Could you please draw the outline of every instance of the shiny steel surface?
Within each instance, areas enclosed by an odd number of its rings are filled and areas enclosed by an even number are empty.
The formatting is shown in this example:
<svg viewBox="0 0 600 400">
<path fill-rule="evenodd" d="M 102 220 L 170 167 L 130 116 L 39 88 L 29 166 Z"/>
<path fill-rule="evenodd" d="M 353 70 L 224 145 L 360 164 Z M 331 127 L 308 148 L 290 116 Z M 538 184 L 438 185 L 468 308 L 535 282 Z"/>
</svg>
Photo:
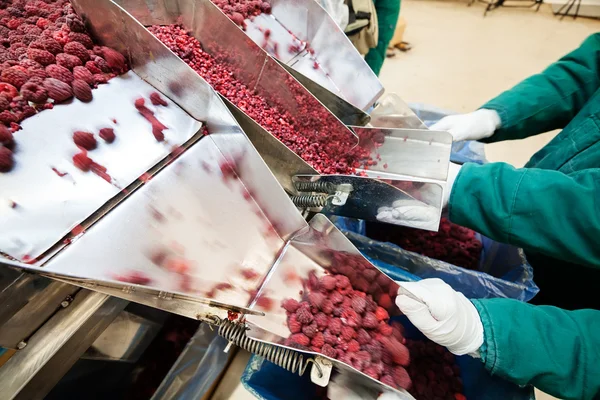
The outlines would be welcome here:
<svg viewBox="0 0 600 400">
<path fill-rule="evenodd" d="M 154 107 L 147 99 L 146 104 L 169 129 L 164 131 L 166 142 L 157 142 L 153 135 L 150 123 L 141 116 L 134 107 L 134 100 L 141 96 L 148 97 L 155 89 L 131 72 L 114 79 L 94 91 L 94 99 L 89 104 L 76 100 L 29 118 L 22 123 L 23 129 L 17 134 L 18 150 L 15 154 L 16 167 L 9 173 L 0 174 L 0 251 L 19 259 L 27 256 L 35 258 L 59 240 L 79 223 L 90 215 L 126 186 L 171 152 L 171 148 L 184 142 L 200 129 L 200 124 L 171 102 L 168 107 Z M 108 144 L 98 138 L 98 148 L 89 153 L 90 158 L 107 168 L 112 180 L 111 184 L 92 172 L 83 172 L 74 166 L 71 157 L 79 151 L 72 139 L 73 131 L 80 130 L 96 133 L 103 127 L 113 128 L 117 137 L 114 143 Z M 67 174 L 61 178 L 52 168 Z M 10 207 L 12 200 L 18 204 L 15 208 Z"/>
<path fill-rule="evenodd" d="M 125 306 L 128 302 L 101 294 L 83 290 L 79 292 L 70 306 L 57 312 L 50 320 L 27 341 L 27 346 L 13 355 L 0 369 L 0 381 L 3 399 L 24 398 L 30 399 L 43 398 L 44 394 L 55 384 L 74 362 L 73 355 L 79 356 L 88 345 L 84 340 L 89 333 L 95 333 L 99 334 Z M 68 352 L 64 351 L 67 344 L 76 336 L 78 340 L 71 342 L 72 348 L 66 348 Z M 42 380 L 35 379 L 41 371 L 47 372 Z M 85 347 L 78 353 L 75 348 L 83 343 Z M 58 359 L 53 358 L 60 354 L 64 358 Z M 96 332 L 92 331 L 95 324 Z M 98 333 L 98 327 L 103 328 Z M 28 386 L 34 383 L 36 387 Z"/>
<path fill-rule="evenodd" d="M 309 271 L 315 271 L 317 277 L 322 276 L 331 264 L 332 260 L 336 253 L 353 255 L 359 257 L 362 261 L 376 270 L 380 274 L 384 274 L 365 259 L 344 235 L 323 215 L 317 213 L 309 223 L 310 228 L 299 234 L 291 240 L 262 287 L 261 292 L 272 299 L 276 306 L 267 311 L 259 306 L 253 307 L 259 310 L 266 311 L 265 316 L 246 316 L 250 330 L 246 334 L 258 340 L 271 343 L 280 343 L 291 334 L 286 323 L 287 317 L 285 309 L 279 306 L 284 299 L 288 298 L 301 299 L 300 291 L 306 290 L 303 286 L 303 279 L 307 279 Z M 393 390 L 403 399 L 414 399 L 408 392 L 392 388 L 337 360 L 326 357 L 318 353 L 307 351 L 302 351 L 308 354 L 318 355 L 329 359 L 340 373 L 352 374 L 352 378 L 364 385 L 375 388 L 380 390 L 382 385 L 389 390 Z"/>
<path fill-rule="evenodd" d="M 426 125 L 424 124 L 410 108 L 396 93 L 387 93 L 379 101 L 377 105 L 370 114 L 371 116 L 370 126 L 382 128 L 394 128 L 417 129 L 427 129 Z"/>
</svg>

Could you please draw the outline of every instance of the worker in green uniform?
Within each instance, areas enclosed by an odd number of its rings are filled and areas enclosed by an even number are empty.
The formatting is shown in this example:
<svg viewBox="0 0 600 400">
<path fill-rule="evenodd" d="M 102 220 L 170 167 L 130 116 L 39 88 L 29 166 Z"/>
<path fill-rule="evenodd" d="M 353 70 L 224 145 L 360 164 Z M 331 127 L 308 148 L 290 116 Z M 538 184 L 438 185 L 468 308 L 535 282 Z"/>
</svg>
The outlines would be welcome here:
<svg viewBox="0 0 600 400">
<path fill-rule="evenodd" d="M 534 280 L 541 290 L 531 303 L 552 305 L 567 309 L 600 308 L 600 297 L 595 293 L 600 284 L 600 33 L 588 37 L 580 47 L 550 66 L 541 73 L 530 77 L 483 105 L 481 109 L 469 114 L 446 117 L 430 128 L 450 132 L 456 140 L 479 140 L 486 143 L 525 138 L 555 129 L 563 129 L 550 143 L 535 154 L 524 168 L 517 168 L 505 163 L 451 165 L 446 199 L 450 221 L 473 229 L 495 240 L 522 247 L 534 269 Z"/>
<path fill-rule="evenodd" d="M 385 60 L 388 46 L 394 34 L 398 20 L 400 9 L 400 4 L 401 0 L 373 0 L 377 15 L 378 27 L 378 35 L 377 46 L 369 50 L 365 57 L 366 62 L 376 75 L 379 75 L 380 71 Z"/>
</svg>

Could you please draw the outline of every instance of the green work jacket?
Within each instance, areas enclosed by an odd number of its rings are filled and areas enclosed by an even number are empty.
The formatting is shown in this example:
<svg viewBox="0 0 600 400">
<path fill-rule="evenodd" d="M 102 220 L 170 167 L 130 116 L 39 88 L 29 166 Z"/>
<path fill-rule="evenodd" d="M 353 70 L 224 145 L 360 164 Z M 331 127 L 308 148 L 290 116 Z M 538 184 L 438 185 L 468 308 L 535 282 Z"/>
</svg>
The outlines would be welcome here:
<svg viewBox="0 0 600 400">
<path fill-rule="evenodd" d="M 492 163 L 485 165 L 466 164 L 462 168 L 453 186 L 449 202 L 449 216 L 452 221 L 480 232 L 496 240 L 524 248 L 528 252 L 550 256 L 534 266 L 534 280 L 553 270 L 554 298 L 577 296 L 577 291 L 599 300 L 600 269 L 600 34 L 593 34 L 580 47 L 550 66 L 544 71 L 525 80 L 486 104 L 481 108 L 496 110 L 501 117 L 501 127 L 487 142 L 520 139 L 556 129 L 562 129 L 561 133 L 530 159 L 525 168 L 518 169 L 504 163 Z M 567 311 L 551 307 L 533 306 L 506 299 L 474 301 L 483 321 L 486 337 L 482 352 L 486 367 L 489 371 L 522 385 L 532 384 L 549 393 L 562 398 L 585 399 L 600 398 L 600 312 L 591 310 Z M 586 301 L 585 307 L 597 307 L 598 300 Z M 545 293 L 544 286 L 540 285 L 540 295 Z"/>
<path fill-rule="evenodd" d="M 378 76 L 385 60 L 388 46 L 394 35 L 399 16 L 401 0 L 373 0 L 374 5 L 377 13 L 378 27 L 378 39 L 377 46 L 369 50 L 365 57 L 365 60 L 372 70 Z"/>
</svg>

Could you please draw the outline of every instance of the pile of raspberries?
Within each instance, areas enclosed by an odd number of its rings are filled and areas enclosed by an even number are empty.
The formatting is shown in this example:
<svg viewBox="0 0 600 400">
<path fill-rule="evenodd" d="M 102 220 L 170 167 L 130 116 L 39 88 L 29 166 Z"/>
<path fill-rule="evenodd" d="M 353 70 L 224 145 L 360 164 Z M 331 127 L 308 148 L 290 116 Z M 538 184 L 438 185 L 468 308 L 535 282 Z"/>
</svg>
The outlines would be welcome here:
<svg viewBox="0 0 600 400">
<path fill-rule="evenodd" d="M 385 224 L 367 222 L 366 233 L 369 238 L 380 241 L 394 243 L 406 250 L 418 253 L 425 256 L 447 262 L 454 265 L 477 271 L 482 250 L 482 243 L 477 239 L 473 230 L 452 223 L 447 219 L 442 217 L 439 232 L 433 232 L 416 229 Z"/>
<path fill-rule="evenodd" d="M 268 2 L 259 0 L 215 0 L 213 3 L 218 7 L 235 23 L 243 29 L 245 29 L 246 25 L 245 20 L 259 15 L 263 13 L 268 14 L 271 12 L 271 6 Z"/>
<path fill-rule="evenodd" d="M 125 58 L 119 52 L 107 47 L 96 46 L 88 34 L 80 17 L 76 15 L 70 3 L 65 0 L 14 0 L 0 2 L 0 123 L 14 132 L 20 129 L 19 123 L 26 118 L 30 117 L 43 110 L 52 108 L 54 104 L 68 100 L 74 97 L 86 102 L 92 101 L 92 89 L 114 77 L 128 70 Z M 3 146 L 0 150 L 0 172 L 8 172 L 14 164 L 12 152 L 9 147 Z"/>
<path fill-rule="evenodd" d="M 199 74 L 216 90 L 276 137 L 290 149 L 319 172 L 325 174 L 357 174 L 356 169 L 370 165 L 370 151 L 356 145 L 356 140 L 340 122 L 332 115 L 293 78 L 286 74 L 286 83 L 292 95 L 290 99 L 280 99 L 278 93 L 267 90 L 260 85 L 253 89 L 248 87 L 243 83 L 248 72 L 242 68 L 246 62 L 241 54 L 237 54 L 232 50 L 212 43 L 209 52 L 204 51 L 199 41 L 178 25 L 154 26 L 148 28 L 152 33 Z M 292 108 L 298 111 L 294 116 L 288 110 Z M 295 103 L 293 107 L 289 105 L 291 100 Z"/>
</svg>

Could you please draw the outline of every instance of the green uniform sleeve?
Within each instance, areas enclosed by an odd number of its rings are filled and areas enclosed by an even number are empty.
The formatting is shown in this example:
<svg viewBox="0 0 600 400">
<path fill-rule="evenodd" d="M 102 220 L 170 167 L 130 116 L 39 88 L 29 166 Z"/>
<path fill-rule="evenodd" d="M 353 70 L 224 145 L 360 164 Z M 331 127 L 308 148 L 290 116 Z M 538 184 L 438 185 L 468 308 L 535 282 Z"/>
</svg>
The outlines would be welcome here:
<svg viewBox="0 0 600 400">
<path fill-rule="evenodd" d="M 472 301 L 479 313 L 484 327 L 484 343 L 480 349 L 481 358 L 490 373 L 506 379 L 519 385 L 532 385 L 547 393 L 562 399 L 597 399 L 600 393 L 600 311 L 592 310 L 566 311 L 552 306 L 535 306 L 512 299 L 482 299 Z"/>
<path fill-rule="evenodd" d="M 377 14 L 378 26 L 378 42 L 376 47 L 371 49 L 365 56 L 365 60 L 376 75 L 379 75 L 381 69 L 386 56 L 387 48 L 394 34 L 397 23 L 400 10 L 400 0 L 374 0 L 374 3 Z"/>
<path fill-rule="evenodd" d="M 567 175 L 557 171 L 531 168 L 517 169 L 505 163 L 493 163 L 482 165 L 468 163 L 462 167 L 453 185 L 448 206 L 449 217 L 452 222 L 471 228 L 497 241 L 511 244 L 548 255 L 554 258 L 592 267 L 600 268 L 600 247 L 597 242 L 600 237 L 600 169 L 587 169 Z"/>
<path fill-rule="evenodd" d="M 482 141 L 487 143 L 505 140 L 520 139 L 557 129 L 564 128 L 568 123 L 574 117 L 600 86 L 600 32 L 587 38 L 580 47 L 550 66 L 542 73 L 532 76 L 480 107 L 497 111 L 501 119 L 501 128 L 491 137 Z"/>
</svg>

